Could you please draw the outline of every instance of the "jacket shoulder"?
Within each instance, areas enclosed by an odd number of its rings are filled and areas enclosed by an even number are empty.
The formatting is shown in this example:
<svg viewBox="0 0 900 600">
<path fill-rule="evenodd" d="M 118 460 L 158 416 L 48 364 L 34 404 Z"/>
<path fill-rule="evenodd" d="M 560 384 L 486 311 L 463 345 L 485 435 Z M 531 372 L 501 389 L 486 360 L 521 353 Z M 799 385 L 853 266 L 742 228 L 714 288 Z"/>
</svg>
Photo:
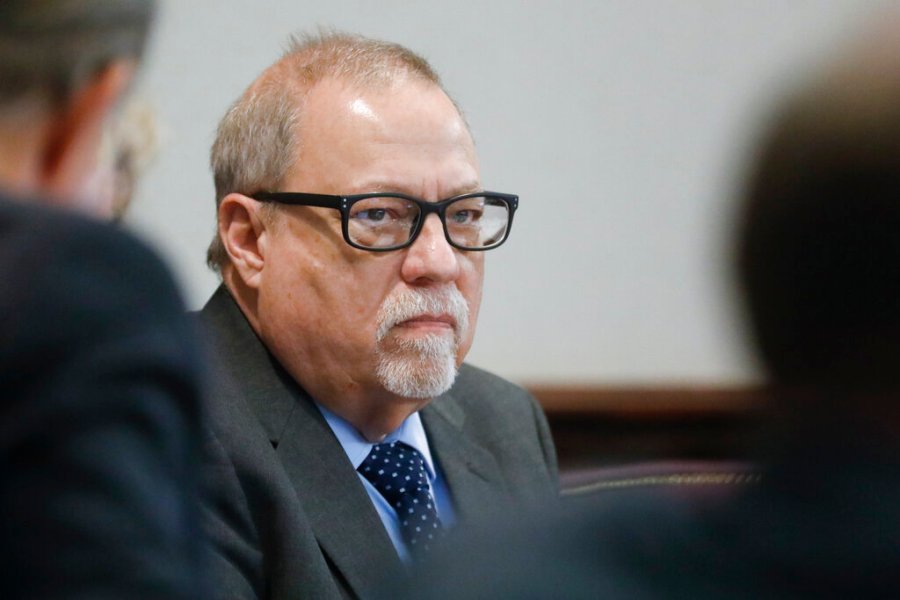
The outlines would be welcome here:
<svg viewBox="0 0 900 600">
<path fill-rule="evenodd" d="M 469 435 L 490 451 L 501 464 L 510 480 L 551 491 L 554 495 L 557 487 L 557 468 L 555 448 L 546 418 L 538 402 L 528 391 L 498 376 L 465 363 L 460 369 L 456 382 L 448 394 L 459 407 L 464 415 L 462 428 Z"/>
<path fill-rule="evenodd" d="M 465 364 L 460 367 L 456 382 L 449 393 L 465 409 L 468 421 L 474 417 L 491 419 L 491 426 L 497 426 L 493 419 L 500 415 L 515 421 L 517 417 L 531 421 L 535 420 L 535 411 L 543 414 L 535 398 L 525 389 L 501 377 L 469 364 Z"/>
</svg>

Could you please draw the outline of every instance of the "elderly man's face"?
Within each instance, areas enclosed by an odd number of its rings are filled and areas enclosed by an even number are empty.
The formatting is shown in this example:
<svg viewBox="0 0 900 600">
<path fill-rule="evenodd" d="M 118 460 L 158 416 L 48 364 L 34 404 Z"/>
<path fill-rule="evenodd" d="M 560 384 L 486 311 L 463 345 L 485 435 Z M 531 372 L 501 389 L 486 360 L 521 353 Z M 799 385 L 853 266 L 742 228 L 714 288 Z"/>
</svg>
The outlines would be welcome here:
<svg viewBox="0 0 900 600">
<path fill-rule="evenodd" d="M 459 251 L 447 244 L 438 215 L 429 215 L 417 240 L 407 249 L 378 253 L 351 248 L 342 238 L 340 213 L 333 209 L 279 206 L 277 220 L 264 239 L 265 265 L 259 286 L 260 335 L 287 370 L 314 395 L 336 396 L 429 398 L 447 390 L 471 344 L 480 303 L 483 274 L 483 253 Z M 343 195 L 367 192 L 403 192 L 432 202 L 481 188 L 474 146 L 465 124 L 446 95 L 431 83 L 407 82 L 385 89 L 361 90 L 328 79 L 311 90 L 300 125 L 302 139 L 299 159 L 279 190 Z"/>
</svg>

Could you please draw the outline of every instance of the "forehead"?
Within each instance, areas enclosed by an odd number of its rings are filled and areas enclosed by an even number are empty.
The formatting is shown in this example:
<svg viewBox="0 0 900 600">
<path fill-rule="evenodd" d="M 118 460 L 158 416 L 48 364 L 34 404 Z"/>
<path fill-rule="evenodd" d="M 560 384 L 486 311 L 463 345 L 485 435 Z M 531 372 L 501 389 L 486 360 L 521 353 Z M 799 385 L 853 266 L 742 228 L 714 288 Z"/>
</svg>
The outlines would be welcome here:
<svg viewBox="0 0 900 600">
<path fill-rule="evenodd" d="M 293 184 L 307 186 L 302 190 L 324 193 L 353 193 L 388 188 L 422 195 L 443 194 L 461 187 L 477 187 L 479 183 L 478 165 L 473 142 L 465 122 L 452 102 L 440 88 L 433 83 L 416 80 L 402 80 L 366 89 L 328 78 L 309 91 L 299 123 L 299 155 L 289 177 Z"/>
</svg>

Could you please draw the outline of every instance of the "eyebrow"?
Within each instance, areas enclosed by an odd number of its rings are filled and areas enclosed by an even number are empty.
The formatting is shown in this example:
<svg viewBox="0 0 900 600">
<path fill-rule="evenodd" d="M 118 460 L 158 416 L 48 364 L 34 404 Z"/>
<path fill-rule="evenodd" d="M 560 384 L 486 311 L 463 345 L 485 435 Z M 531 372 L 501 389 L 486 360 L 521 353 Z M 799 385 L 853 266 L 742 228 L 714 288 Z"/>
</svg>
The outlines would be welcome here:
<svg viewBox="0 0 900 600">
<path fill-rule="evenodd" d="M 473 182 L 466 185 L 456 188 L 451 195 L 452 196 L 460 195 L 468 193 L 479 192 L 484 191 L 484 189 L 480 182 Z"/>
</svg>

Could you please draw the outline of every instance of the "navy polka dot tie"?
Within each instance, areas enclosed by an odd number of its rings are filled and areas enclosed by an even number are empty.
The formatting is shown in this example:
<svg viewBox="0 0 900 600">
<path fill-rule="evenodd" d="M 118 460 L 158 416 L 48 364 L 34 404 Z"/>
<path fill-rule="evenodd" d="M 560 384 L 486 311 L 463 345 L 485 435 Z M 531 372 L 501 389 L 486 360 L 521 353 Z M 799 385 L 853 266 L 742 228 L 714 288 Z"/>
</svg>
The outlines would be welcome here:
<svg viewBox="0 0 900 600">
<path fill-rule="evenodd" d="M 430 490 L 423 457 L 416 449 L 402 442 L 375 444 L 367 457 L 357 469 L 381 494 L 394 509 L 398 515 L 402 536 L 411 554 L 428 552 L 435 541 L 441 537 L 443 531 Z"/>
</svg>

